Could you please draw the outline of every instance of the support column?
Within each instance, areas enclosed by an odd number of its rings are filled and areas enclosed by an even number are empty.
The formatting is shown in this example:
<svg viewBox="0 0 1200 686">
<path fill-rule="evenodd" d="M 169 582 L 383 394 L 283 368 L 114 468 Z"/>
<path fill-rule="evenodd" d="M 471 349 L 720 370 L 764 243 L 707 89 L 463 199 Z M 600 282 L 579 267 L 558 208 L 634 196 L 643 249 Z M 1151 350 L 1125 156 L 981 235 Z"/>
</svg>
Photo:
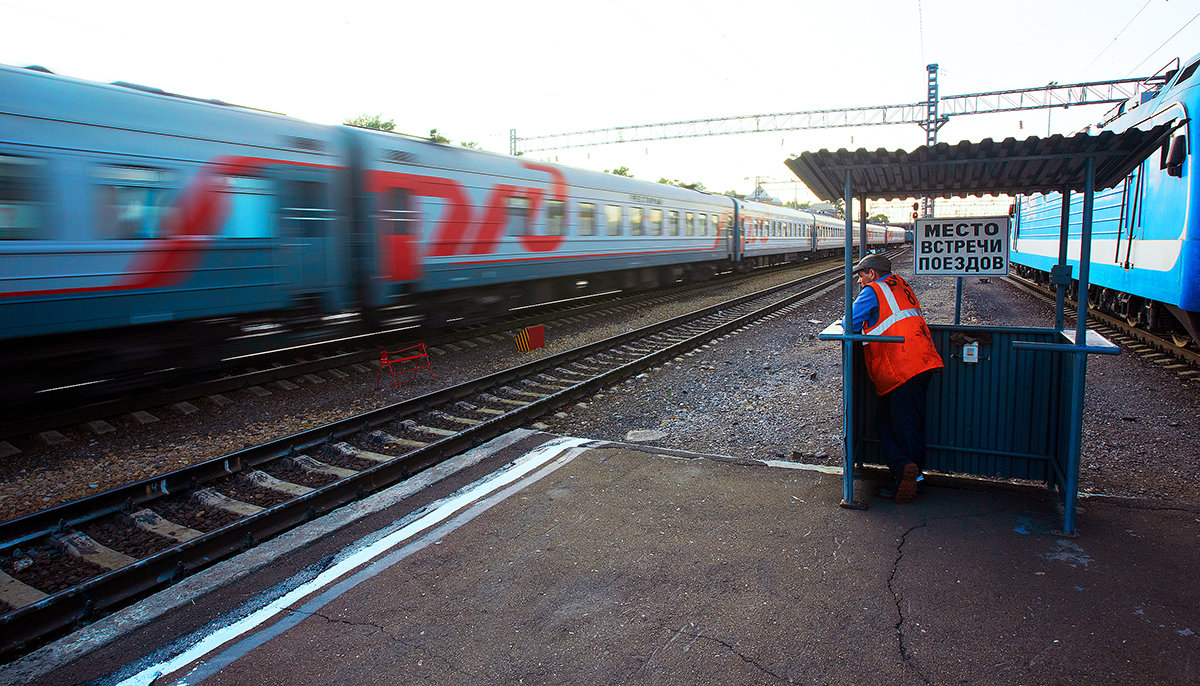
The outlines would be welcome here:
<svg viewBox="0 0 1200 686">
<path fill-rule="evenodd" d="M 1087 354 L 1081 350 L 1074 354 L 1074 372 L 1072 382 L 1068 458 L 1064 499 L 1064 533 L 1073 533 L 1079 479 Z M 1094 199 L 1095 159 L 1089 156 L 1085 162 L 1085 183 L 1081 223 L 1081 238 L 1077 301 L 1077 319 L 1075 333 L 1075 345 L 1081 348 L 1086 346 L 1088 288 L 1090 273 L 1090 260 L 1092 237 L 1092 216 Z"/>
<path fill-rule="evenodd" d="M 1067 259 L 1071 194 L 1069 187 L 1064 186 L 1061 191 L 1062 199 L 1062 205 L 1060 225 L 1060 237 L 1057 269 L 1051 269 L 1052 283 L 1056 288 L 1055 326 L 1055 330 L 1062 330 L 1064 326 L 1065 292 L 1070 280 L 1070 268 L 1067 263 Z"/>
<path fill-rule="evenodd" d="M 843 339 L 843 413 L 844 421 L 843 444 L 843 498 L 840 504 L 843 508 L 864 509 L 863 505 L 854 501 L 854 457 L 853 368 L 853 341 Z M 848 168 L 845 172 L 844 204 L 845 210 L 845 224 L 844 307 L 843 330 L 844 334 L 852 334 L 853 306 L 853 250 L 852 245 L 853 225 L 851 213 L 853 199 L 852 190 L 852 172 Z"/>
<path fill-rule="evenodd" d="M 865 257 L 868 253 L 868 236 L 866 224 L 867 223 L 866 204 L 867 200 L 865 196 L 860 199 L 859 224 L 859 237 L 860 243 L 859 258 Z"/>
</svg>

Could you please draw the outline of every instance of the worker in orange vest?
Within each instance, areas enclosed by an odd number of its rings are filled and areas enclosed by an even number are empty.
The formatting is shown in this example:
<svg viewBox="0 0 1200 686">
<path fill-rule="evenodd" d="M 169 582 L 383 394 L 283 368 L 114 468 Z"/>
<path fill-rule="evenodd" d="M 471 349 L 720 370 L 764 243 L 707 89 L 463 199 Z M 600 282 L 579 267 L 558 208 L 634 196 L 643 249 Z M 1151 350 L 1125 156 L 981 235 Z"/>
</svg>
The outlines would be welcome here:
<svg viewBox="0 0 1200 686">
<path fill-rule="evenodd" d="M 878 254 L 864 256 L 854 270 L 862 289 L 852 306 L 853 331 L 867 334 L 904 336 L 904 343 L 866 342 L 863 349 L 867 370 L 879 398 L 877 417 L 882 457 L 892 475 L 892 482 L 879 488 L 878 494 L 901 504 L 911 502 L 917 494 L 917 483 L 925 464 L 925 431 L 926 389 L 933 371 L 944 366 L 922 314 L 916 297 L 908 283 L 892 272 L 890 260 Z"/>
</svg>

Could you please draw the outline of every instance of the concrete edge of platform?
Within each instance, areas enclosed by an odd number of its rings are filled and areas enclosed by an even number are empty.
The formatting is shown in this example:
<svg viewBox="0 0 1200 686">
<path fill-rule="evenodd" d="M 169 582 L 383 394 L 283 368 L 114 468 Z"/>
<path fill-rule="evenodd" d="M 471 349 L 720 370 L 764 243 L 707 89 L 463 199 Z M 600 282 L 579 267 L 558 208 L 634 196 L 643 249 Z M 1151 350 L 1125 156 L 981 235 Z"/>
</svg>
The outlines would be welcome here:
<svg viewBox="0 0 1200 686">
<path fill-rule="evenodd" d="M 516 429 L 362 500 L 349 504 L 313 521 L 301 525 L 246 552 L 223 561 L 176 584 L 5 665 L 0 665 L 0 684 L 21 683 L 43 676 L 86 655 L 100 647 L 147 625 L 168 613 L 193 603 L 206 594 L 232 585 L 287 555 L 376 513 L 393 506 L 446 478 L 461 472 L 522 441 L 529 442 L 529 447 L 555 439 L 556 435 L 525 429 Z"/>
<path fill-rule="evenodd" d="M 651 444 L 601 440 L 594 440 L 590 447 L 598 449 L 609 448 L 623 449 L 671 458 L 692 459 L 709 459 L 733 464 L 756 465 L 841 476 L 843 471 L 840 466 L 824 465 L 765 458 L 740 457 L 713 453 L 705 453 L 661 447 Z M 930 471 L 925 474 L 925 483 L 929 486 L 969 490 L 985 488 L 1037 497 L 1057 498 L 1057 494 L 1042 483 L 964 474 Z M 1200 514 L 1200 507 L 1182 502 L 1142 496 L 1131 496 L 1081 491 L 1077 497 L 1082 501 L 1104 502 L 1118 506 L 1142 509 L 1176 510 Z M 855 469 L 855 481 L 884 481 L 889 475 L 884 465 L 869 464 Z"/>
</svg>

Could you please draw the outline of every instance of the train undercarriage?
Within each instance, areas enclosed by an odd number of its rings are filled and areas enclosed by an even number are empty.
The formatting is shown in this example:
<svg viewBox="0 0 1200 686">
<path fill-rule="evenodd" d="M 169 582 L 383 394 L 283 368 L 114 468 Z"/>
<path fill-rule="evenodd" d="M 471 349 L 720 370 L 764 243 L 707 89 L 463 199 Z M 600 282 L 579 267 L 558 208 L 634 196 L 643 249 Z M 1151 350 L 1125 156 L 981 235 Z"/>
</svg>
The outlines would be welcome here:
<svg viewBox="0 0 1200 686">
<path fill-rule="evenodd" d="M 1168 336 L 1180 347 L 1200 347 L 1200 313 L 1184 310 L 1177 306 L 1092 284 L 1088 288 L 1088 302 L 1089 308 L 1124 320 L 1128 325 L 1146 330 L 1157 335 Z M 1027 266 L 1014 264 L 1013 268 L 1017 274 L 1049 289 L 1050 281 L 1048 273 Z M 1066 291 L 1067 298 L 1078 302 L 1078 282 L 1073 279 Z"/>
</svg>

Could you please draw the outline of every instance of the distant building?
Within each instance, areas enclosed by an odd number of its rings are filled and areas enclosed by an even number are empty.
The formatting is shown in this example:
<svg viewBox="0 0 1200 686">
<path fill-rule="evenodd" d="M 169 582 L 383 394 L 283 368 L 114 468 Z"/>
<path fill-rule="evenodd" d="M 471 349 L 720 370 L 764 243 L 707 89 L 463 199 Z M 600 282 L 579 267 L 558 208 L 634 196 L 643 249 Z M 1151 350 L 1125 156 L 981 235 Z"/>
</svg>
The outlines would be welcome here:
<svg viewBox="0 0 1200 686">
<path fill-rule="evenodd" d="M 746 197 L 749 200 L 777 205 L 784 205 L 781 201 L 768 194 L 761 185 L 755 188 L 754 192 Z"/>
</svg>

